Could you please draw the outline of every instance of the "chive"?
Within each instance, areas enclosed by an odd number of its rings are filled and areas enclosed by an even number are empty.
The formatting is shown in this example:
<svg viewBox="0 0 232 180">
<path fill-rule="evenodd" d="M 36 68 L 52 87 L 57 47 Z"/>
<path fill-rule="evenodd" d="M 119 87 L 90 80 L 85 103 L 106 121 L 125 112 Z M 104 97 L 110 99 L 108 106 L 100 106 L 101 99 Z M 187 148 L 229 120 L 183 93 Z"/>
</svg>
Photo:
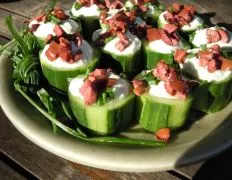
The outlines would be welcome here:
<svg viewBox="0 0 232 180">
<path fill-rule="evenodd" d="M 202 44 L 200 47 L 200 48 L 202 51 L 206 51 L 207 49 L 207 45 L 206 44 Z"/>
<path fill-rule="evenodd" d="M 7 24 L 8 28 L 15 40 L 16 40 L 18 44 L 21 48 L 24 55 L 27 55 L 29 52 L 29 50 L 26 44 L 23 39 L 20 35 L 12 21 L 12 16 L 7 16 L 5 19 L 5 23 Z"/>
<path fill-rule="evenodd" d="M 187 56 L 188 59 L 195 57 L 195 54 L 193 53 L 189 53 Z"/>
<path fill-rule="evenodd" d="M 53 15 L 49 15 L 49 18 L 48 19 L 52 22 L 56 24 L 59 24 L 61 22 L 58 18 Z"/>
<path fill-rule="evenodd" d="M 82 6 L 80 3 L 76 2 L 75 1 L 74 8 L 77 10 L 79 10 Z"/>
</svg>

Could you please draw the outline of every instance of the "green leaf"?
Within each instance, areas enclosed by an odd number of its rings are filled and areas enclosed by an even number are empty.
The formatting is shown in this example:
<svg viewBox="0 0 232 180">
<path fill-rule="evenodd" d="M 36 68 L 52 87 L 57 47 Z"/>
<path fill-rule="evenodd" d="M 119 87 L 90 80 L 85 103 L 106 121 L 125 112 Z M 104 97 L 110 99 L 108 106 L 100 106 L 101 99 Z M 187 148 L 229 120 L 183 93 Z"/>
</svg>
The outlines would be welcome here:
<svg viewBox="0 0 232 180">
<path fill-rule="evenodd" d="M 25 42 L 17 30 L 15 26 L 12 21 L 12 16 L 8 16 L 5 18 L 5 22 L 8 27 L 9 30 L 14 38 L 17 42 L 18 44 L 21 48 L 24 55 L 27 55 L 29 52 L 29 50 Z"/>
<path fill-rule="evenodd" d="M 50 115 L 54 118 L 56 118 L 56 115 L 53 104 L 53 98 L 51 97 L 50 96 L 46 90 L 42 88 L 42 90 L 41 88 L 38 92 L 37 90 L 37 94 L 43 104 L 46 108 L 49 115 Z M 57 128 L 56 124 L 54 123 L 52 123 L 53 127 L 53 131 L 56 133 L 58 129 Z"/>
</svg>

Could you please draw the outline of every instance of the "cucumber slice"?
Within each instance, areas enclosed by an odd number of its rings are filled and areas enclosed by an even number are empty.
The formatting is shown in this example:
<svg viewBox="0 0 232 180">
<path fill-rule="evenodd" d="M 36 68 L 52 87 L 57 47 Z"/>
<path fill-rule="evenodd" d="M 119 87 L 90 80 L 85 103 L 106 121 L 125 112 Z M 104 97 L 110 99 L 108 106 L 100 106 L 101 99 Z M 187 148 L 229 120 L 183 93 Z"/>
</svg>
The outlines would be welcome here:
<svg viewBox="0 0 232 180">
<path fill-rule="evenodd" d="M 153 96 L 147 93 L 145 93 L 140 96 L 137 97 L 136 109 L 137 115 L 137 119 L 140 125 L 145 129 L 149 131 L 154 132 L 158 130 L 159 129 L 167 127 L 172 129 L 176 129 L 182 126 L 185 122 L 188 116 L 192 103 L 193 99 L 192 96 L 190 96 L 184 100 L 162 98 Z"/>
<path fill-rule="evenodd" d="M 189 25 L 185 25 L 180 28 L 181 31 L 189 34 L 190 33 L 191 33 L 198 29 L 203 27 L 204 23 L 204 20 L 198 16 L 194 16 L 194 17 L 192 21 L 192 22 L 189 23 Z M 158 22 L 157 20 L 158 27 L 163 28 L 165 24 L 167 24 L 169 23 L 165 20 L 164 15 L 168 12 L 166 11 L 162 13 L 159 15 Z"/>
<path fill-rule="evenodd" d="M 154 69 L 154 68 L 156 65 L 161 59 L 165 61 L 165 63 L 170 64 L 174 63 L 173 62 L 173 53 L 175 52 L 169 53 L 164 53 L 160 52 L 160 48 L 162 48 L 163 47 L 156 48 L 158 49 L 151 49 L 153 48 L 149 47 L 149 43 L 146 39 L 145 41 L 144 39 L 143 44 L 144 58 L 147 70 L 148 69 Z M 181 37 L 181 42 L 179 48 L 188 49 L 190 49 L 190 45 L 182 38 Z"/>
<path fill-rule="evenodd" d="M 72 69 L 67 69 L 57 68 L 50 65 L 45 62 L 47 61 L 42 59 L 41 54 L 43 53 L 40 53 L 40 60 L 44 77 L 48 80 L 49 84 L 58 89 L 63 91 L 67 91 L 69 82 L 68 81 L 69 78 L 73 78 L 81 74 L 85 74 L 87 70 L 93 70 L 97 65 L 99 61 L 100 55 L 100 53 L 96 50 L 94 50 L 93 59 L 91 60 L 83 66 Z"/>
<path fill-rule="evenodd" d="M 231 76 L 226 79 L 222 81 L 210 83 L 206 81 L 202 81 L 200 85 L 194 92 L 194 97 L 193 108 L 199 110 L 203 112 L 210 113 L 216 112 L 224 108 L 230 101 L 232 97 L 232 76 Z"/>
<path fill-rule="evenodd" d="M 94 104 L 90 106 L 86 106 L 81 98 L 76 96 L 73 96 L 71 92 L 69 91 L 68 93 L 71 106 L 74 115 L 79 123 L 83 126 L 91 130 L 92 132 L 103 135 L 111 134 L 124 129 L 128 127 L 132 121 L 134 116 L 133 110 L 134 106 L 135 95 L 132 93 L 121 99 L 117 99 L 105 104 L 101 106 L 96 104 Z"/>
</svg>

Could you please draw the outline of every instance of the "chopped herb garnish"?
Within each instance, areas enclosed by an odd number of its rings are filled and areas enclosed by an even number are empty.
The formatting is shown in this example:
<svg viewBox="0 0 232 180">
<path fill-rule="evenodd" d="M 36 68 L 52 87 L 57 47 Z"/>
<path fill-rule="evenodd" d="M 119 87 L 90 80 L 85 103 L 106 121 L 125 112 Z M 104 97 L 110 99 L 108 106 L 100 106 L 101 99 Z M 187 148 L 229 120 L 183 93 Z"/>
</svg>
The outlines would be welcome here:
<svg viewBox="0 0 232 180">
<path fill-rule="evenodd" d="M 115 95 L 114 97 L 114 93 L 112 88 L 107 88 L 103 91 L 102 91 L 98 97 L 97 104 L 100 105 L 104 105 L 105 104 L 110 100 L 114 99 Z"/>
<path fill-rule="evenodd" d="M 62 23 L 61 22 L 58 18 L 53 15 L 49 15 L 48 18 L 48 20 L 56 24 Z"/>
<path fill-rule="evenodd" d="M 188 53 L 187 58 L 189 59 L 195 57 L 195 54 L 193 53 Z"/>
<path fill-rule="evenodd" d="M 82 6 L 80 3 L 76 2 L 75 3 L 74 8 L 77 10 L 79 10 Z"/>
<path fill-rule="evenodd" d="M 143 71 L 141 75 L 142 76 L 141 79 L 142 80 L 146 81 L 149 85 L 155 84 L 156 85 L 161 81 L 157 78 L 153 76 L 152 71 L 149 72 Z"/>
<path fill-rule="evenodd" d="M 200 48 L 202 51 L 206 51 L 207 49 L 207 45 L 206 44 L 202 44 L 200 47 Z"/>
</svg>

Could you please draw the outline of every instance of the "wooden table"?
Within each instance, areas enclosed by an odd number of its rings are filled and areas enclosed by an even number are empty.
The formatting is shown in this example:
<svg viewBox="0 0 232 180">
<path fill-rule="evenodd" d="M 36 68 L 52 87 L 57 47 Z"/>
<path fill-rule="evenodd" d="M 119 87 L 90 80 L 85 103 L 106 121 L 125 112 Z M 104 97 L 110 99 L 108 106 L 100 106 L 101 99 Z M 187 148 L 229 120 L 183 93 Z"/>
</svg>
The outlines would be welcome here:
<svg viewBox="0 0 232 180">
<path fill-rule="evenodd" d="M 132 179 L 136 180 L 144 179 L 148 180 L 175 179 L 227 179 L 227 177 L 232 177 L 232 148 L 212 159 L 205 162 L 165 172 L 143 173 L 128 173 L 108 171 L 84 166 L 67 161 L 42 149 L 31 142 L 18 132 L 12 125 L 0 108 L 0 127 L 1 131 L 0 142 L 0 179 L 20 179 L 78 179 Z M 11 37 L 4 23 L 4 17 L 8 15 L 12 15 L 18 27 L 23 21 L 37 13 L 46 5 L 46 0 L 22 0 L 8 1 L 0 0 L 0 45 L 4 44 L 9 41 Z M 220 26 L 221 24 L 231 30 L 232 30 L 232 15 L 231 10 L 232 4 L 231 0 L 219 0 L 215 1 L 209 0 L 196 0 L 195 2 L 209 10 L 208 16 L 214 16 L 216 11 Z M 62 0 L 61 3 L 63 7 L 67 9 L 71 7 L 73 0 Z M 221 19 L 227 20 L 220 22 Z"/>
</svg>

